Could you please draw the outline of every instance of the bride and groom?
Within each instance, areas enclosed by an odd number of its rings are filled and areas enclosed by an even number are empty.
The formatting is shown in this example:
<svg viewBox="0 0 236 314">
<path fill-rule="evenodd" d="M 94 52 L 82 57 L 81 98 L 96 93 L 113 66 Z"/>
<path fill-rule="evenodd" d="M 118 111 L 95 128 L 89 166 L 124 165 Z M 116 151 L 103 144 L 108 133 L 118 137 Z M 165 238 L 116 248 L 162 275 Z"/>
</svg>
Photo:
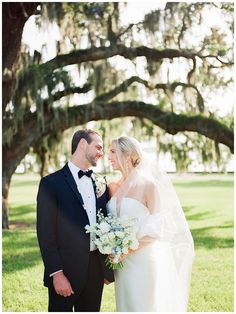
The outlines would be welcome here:
<svg viewBox="0 0 236 314">
<path fill-rule="evenodd" d="M 103 143 L 99 134 L 92 130 L 80 130 L 75 133 L 72 140 L 72 153 L 71 160 L 60 170 L 41 179 L 37 199 L 37 232 L 40 249 L 45 268 L 44 275 L 44 284 L 48 289 L 49 304 L 48 311 L 55 312 L 69 312 L 73 311 L 88 312 L 96 312 L 100 310 L 103 286 L 115 280 L 116 310 L 122 312 L 153 312 L 186 311 L 192 263 L 194 254 L 192 237 L 181 207 L 172 185 L 167 176 L 155 166 L 151 168 L 137 141 L 129 137 L 121 137 L 111 142 L 108 158 L 114 170 L 119 170 L 122 175 L 120 180 L 107 186 L 104 179 L 92 172 L 89 168 L 97 165 L 97 161 L 103 154 Z M 137 235 L 139 246 L 137 250 L 129 252 L 121 256 L 123 267 L 113 272 L 105 263 L 106 256 L 98 251 L 89 234 L 85 232 L 85 226 L 95 224 L 98 209 L 105 215 L 109 212 L 121 217 L 135 218 Z"/>
</svg>

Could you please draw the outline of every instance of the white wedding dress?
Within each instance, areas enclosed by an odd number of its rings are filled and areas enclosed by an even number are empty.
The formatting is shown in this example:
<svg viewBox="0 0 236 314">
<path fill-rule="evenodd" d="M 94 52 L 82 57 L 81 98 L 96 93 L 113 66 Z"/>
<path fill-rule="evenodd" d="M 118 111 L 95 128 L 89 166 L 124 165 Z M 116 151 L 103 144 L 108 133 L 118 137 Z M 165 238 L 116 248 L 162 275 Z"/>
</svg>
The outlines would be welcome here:
<svg viewBox="0 0 236 314">
<path fill-rule="evenodd" d="M 115 271 L 115 284 L 116 306 L 116 311 L 121 312 L 175 312 L 186 311 L 186 303 L 184 300 L 181 285 L 176 271 L 176 267 L 174 262 L 169 244 L 159 241 L 157 237 L 155 240 L 126 258 L 123 262 L 123 268 Z M 138 239 L 146 235 L 153 236 L 153 229 L 158 228 L 157 224 L 152 223 L 150 214 L 146 206 L 137 200 L 129 197 L 123 197 L 120 204 L 119 216 L 124 216 L 136 218 L 137 222 L 137 235 Z M 116 206 L 117 197 L 112 197 L 107 205 L 108 212 L 117 215 Z"/>
</svg>

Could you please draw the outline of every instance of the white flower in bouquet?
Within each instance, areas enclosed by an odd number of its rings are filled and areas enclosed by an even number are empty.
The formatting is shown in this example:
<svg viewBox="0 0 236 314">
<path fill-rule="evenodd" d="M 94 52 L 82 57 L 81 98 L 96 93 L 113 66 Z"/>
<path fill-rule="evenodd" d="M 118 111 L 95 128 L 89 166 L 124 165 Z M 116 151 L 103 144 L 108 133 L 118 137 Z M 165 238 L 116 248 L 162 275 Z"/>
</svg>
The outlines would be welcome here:
<svg viewBox="0 0 236 314">
<path fill-rule="evenodd" d="M 110 214 L 106 217 L 105 217 L 100 210 L 98 214 L 98 221 L 95 225 L 91 226 L 87 225 L 85 228 L 87 233 L 91 233 L 91 236 L 94 242 L 97 246 L 99 251 L 103 254 L 110 254 L 113 258 L 113 262 L 112 264 L 107 256 L 106 263 L 110 268 L 117 269 L 123 266 L 122 262 L 119 262 L 120 258 L 122 254 L 128 254 L 129 249 L 134 250 L 138 249 L 139 243 L 136 236 L 136 230 L 135 226 L 136 220 L 128 217 L 124 217 L 120 218 Z"/>
<path fill-rule="evenodd" d="M 124 238 L 125 237 L 125 233 L 121 231 L 117 231 L 115 232 L 115 236 L 117 236 L 119 238 Z"/>
<path fill-rule="evenodd" d="M 86 228 L 87 232 L 85 233 L 91 233 L 95 231 L 95 225 L 86 225 Z"/>
<path fill-rule="evenodd" d="M 104 246 L 106 247 L 100 247 L 100 252 L 103 254 L 111 254 L 112 252 L 110 247 L 108 246 Z"/>
<path fill-rule="evenodd" d="M 101 222 L 101 225 L 100 223 L 99 228 L 102 232 L 102 233 L 106 233 L 110 231 L 110 225 L 106 222 Z"/>
<path fill-rule="evenodd" d="M 115 234 L 114 232 L 110 232 L 109 234 L 108 232 L 108 237 L 110 241 L 113 241 L 114 240 L 116 235 Z"/>
<path fill-rule="evenodd" d="M 124 254 L 128 254 L 128 248 L 126 247 L 125 246 L 122 250 L 123 255 Z"/>
</svg>

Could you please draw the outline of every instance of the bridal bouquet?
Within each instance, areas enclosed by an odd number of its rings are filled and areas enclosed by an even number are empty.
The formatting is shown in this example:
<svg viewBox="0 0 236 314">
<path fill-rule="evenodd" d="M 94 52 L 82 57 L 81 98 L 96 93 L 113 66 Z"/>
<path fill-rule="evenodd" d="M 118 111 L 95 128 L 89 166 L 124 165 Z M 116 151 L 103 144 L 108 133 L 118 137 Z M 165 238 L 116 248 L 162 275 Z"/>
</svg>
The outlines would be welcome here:
<svg viewBox="0 0 236 314">
<path fill-rule="evenodd" d="M 136 237 L 136 233 L 134 227 L 136 220 L 125 217 L 117 217 L 110 212 L 106 218 L 100 210 L 97 216 L 97 223 L 91 226 L 86 224 L 86 233 L 91 233 L 92 238 L 94 242 L 97 246 L 99 251 L 103 254 L 107 254 L 111 256 L 113 260 L 113 262 L 110 261 L 109 257 L 106 258 L 106 265 L 113 269 L 118 269 L 123 267 L 123 264 L 119 260 L 122 254 L 128 254 L 129 249 L 134 250 L 138 248 L 139 243 Z"/>
</svg>

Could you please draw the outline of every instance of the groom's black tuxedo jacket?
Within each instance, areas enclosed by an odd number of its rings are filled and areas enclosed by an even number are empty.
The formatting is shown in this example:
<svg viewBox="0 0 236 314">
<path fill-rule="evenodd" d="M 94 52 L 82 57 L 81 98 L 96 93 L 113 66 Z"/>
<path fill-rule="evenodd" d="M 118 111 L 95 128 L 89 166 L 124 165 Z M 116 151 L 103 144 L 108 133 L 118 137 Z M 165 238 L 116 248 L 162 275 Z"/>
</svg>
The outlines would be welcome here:
<svg viewBox="0 0 236 314">
<path fill-rule="evenodd" d="M 59 270 L 63 270 L 64 274 L 69 280 L 75 292 L 81 292 L 86 281 L 90 249 L 90 235 L 85 233 L 85 226 L 89 224 L 88 216 L 83 206 L 83 200 L 67 164 L 62 169 L 41 179 L 37 199 L 37 232 L 40 249 L 45 268 L 44 277 L 44 285 L 48 287 L 52 286 L 52 279 L 49 275 Z M 96 199 L 96 206 L 97 210 L 101 208 L 103 213 L 106 215 L 106 203 L 108 199 L 108 192 L 106 188 L 105 193 L 100 197 Z M 105 256 L 100 254 L 101 266 L 101 270 L 104 274 L 104 278 L 108 279 L 110 282 L 114 281 L 113 272 L 106 267 L 104 262 Z"/>
</svg>

